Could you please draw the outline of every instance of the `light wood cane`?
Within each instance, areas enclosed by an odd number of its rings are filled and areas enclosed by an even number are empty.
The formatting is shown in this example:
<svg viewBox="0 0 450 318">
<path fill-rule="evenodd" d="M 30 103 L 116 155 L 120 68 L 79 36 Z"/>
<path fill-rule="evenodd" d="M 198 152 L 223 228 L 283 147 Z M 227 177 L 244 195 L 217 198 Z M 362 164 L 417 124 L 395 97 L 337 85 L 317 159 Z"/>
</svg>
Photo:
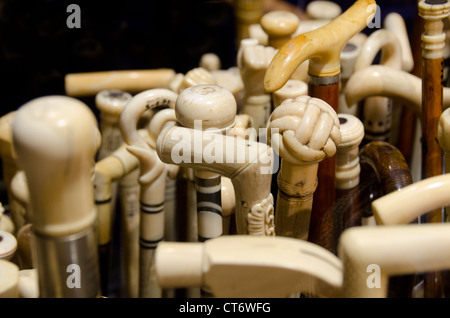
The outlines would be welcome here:
<svg viewBox="0 0 450 318">
<path fill-rule="evenodd" d="M 275 221 L 276 235 L 307 240 L 310 226 L 311 210 L 313 203 L 313 195 L 318 183 L 317 174 L 319 162 L 328 157 L 335 155 L 337 147 L 341 141 L 340 124 L 336 112 L 326 103 L 319 99 L 306 96 L 301 96 L 294 99 L 289 99 L 285 101 L 272 112 L 268 126 L 268 139 L 271 145 L 281 157 L 281 164 L 277 182 L 279 191 L 278 192 Z"/>
<path fill-rule="evenodd" d="M 184 287 L 191 286 L 206 287 L 212 290 L 217 297 L 248 298 L 286 298 L 296 291 L 312 297 L 340 297 L 342 286 L 342 264 L 336 256 L 324 249 L 312 243 L 295 239 L 282 237 L 257 237 L 245 235 L 234 235 L 216 238 L 203 243 L 176 243 L 164 242 L 157 248 L 156 265 L 158 281 L 164 287 Z"/>
<path fill-rule="evenodd" d="M 48 96 L 35 99 L 20 107 L 13 124 L 13 139 L 20 168 L 25 172 L 30 198 L 30 221 L 33 225 L 34 250 L 39 279 L 39 297 L 97 297 L 101 294 L 99 277 L 97 241 L 95 229 L 96 217 L 92 179 L 95 156 L 101 142 L 96 118 L 87 105 L 76 99 L 65 96 Z M 71 288 L 67 283 L 67 267 L 75 263 L 82 271 L 84 279 L 79 282 L 79 288 Z"/>
<path fill-rule="evenodd" d="M 191 168 L 204 170 L 219 174 L 231 179 L 234 188 L 236 201 L 235 213 L 237 234 L 265 235 L 270 236 L 274 235 L 273 212 L 273 198 L 270 191 L 273 167 L 273 155 L 272 148 L 263 143 L 254 141 L 248 141 L 244 139 L 205 131 L 204 132 L 182 127 L 170 127 L 163 130 L 157 140 L 157 154 L 163 162 Z M 214 149 L 215 156 L 211 156 Z"/>
<path fill-rule="evenodd" d="M 337 18 L 322 27 L 306 33 L 300 34 L 283 45 L 272 60 L 265 74 L 264 85 L 267 92 L 273 92 L 281 88 L 304 60 L 309 60 L 309 66 L 308 95 L 321 99 L 328 103 L 338 113 L 340 61 L 340 55 L 345 44 L 354 36 L 364 29 L 375 14 L 376 6 L 373 0 L 359 0 Z M 318 187 L 314 193 L 314 202 L 311 219 L 309 238 L 313 242 L 318 239 L 316 231 L 323 216 L 335 201 L 335 156 L 322 160 L 318 172 Z"/>
<path fill-rule="evenodd" d="M 445 42 L 445 33 L 443 33 L 443 19 L 449 17 L 450 13 L 450 2 L 446 1 L 423 0 L 418 3 L 419 15 L 425 20 L 424 31 L 422 38 L 422 115 L 421 119 L 422 127 L 422 179 L 442 174 L 443 172 L 443 162 L 442 151 L 437 141 L 438 122 L 443 110 L 443 86 L 442 82 L 443 70 L 443 58 Z M 440 209 L 427 215 L 427 222 L 442 222 L 442 212 Z"/>
</svg>

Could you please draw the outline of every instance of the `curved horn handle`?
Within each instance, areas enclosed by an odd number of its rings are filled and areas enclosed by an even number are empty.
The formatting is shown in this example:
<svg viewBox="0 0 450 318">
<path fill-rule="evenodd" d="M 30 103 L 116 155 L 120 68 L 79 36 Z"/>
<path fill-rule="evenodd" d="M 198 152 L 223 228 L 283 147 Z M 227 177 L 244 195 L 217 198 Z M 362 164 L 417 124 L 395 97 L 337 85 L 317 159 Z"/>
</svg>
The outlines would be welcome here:
<svg viewBox="0 0 450 318">
<path fill-rule="evenodd" d="M 314 76 L 323 77 L 333 76 L 339 74 L 340 70 L 340 53 L 347 42 L 356 34 L 365 28 L 370 20 L 375 14 L 376 8 L 376 3 L 372 0 L 357 0 L 350 8 L 337 18 L 324 26 L 306 33 L 301 34 L 284 44 L 277 53 L 270 64 L 265 75 L 264 85 L 267 92 L 272 92 L 281 88 L 287 81 L 298 67 L 305 61 L 310 59 L 309 68 L 309 73 Z"/>
<path fill-rule="evenodd" d="M 175 103 L 178 95 L 172 91 L 167 89 L 152 89 L 140 93 L 134 96 L 128 103 L 122 112 L 120 118 L 120 127 L 124 140 L 127 144 L 147 149 L 150 147 L 138 132 L 137 124 L 140 118 L 144 112 L 159 106 L 166 106 L 171 108 L 175 108 Z"/>
</svg>

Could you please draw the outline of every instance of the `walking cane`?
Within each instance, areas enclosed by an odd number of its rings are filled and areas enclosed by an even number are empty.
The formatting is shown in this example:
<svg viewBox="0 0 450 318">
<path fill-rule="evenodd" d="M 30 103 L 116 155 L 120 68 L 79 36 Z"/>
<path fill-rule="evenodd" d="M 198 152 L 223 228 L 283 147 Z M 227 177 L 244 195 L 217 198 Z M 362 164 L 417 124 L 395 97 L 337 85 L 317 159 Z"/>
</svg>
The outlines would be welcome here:
<svg viewBox="0 0 450 318">
<path fill-rule="evenodd" d="M 228 128 L 235 124 L 235 120 L 237 108 L 235 98 L 228 90 L 216 85 L 196 85 L 183 90 L 180 94 L 175 105 L 176 117 L 179 125 L 187 128 L 194 129 L 194 138 L 199 139 L 195 134 L 201 135 L 203 130 L 208 130 L 224 134 Z M 198 240 L 201 242 L 222 235 L 223 222 L 222 217 L 221 188 L 221 175 L 200 169 L 194 169 L 194 174 L 197 197 L 197 222 Z M 194 158 L 197 162 L 199 158 Z M 210 160 L 216 160 L 212 157 Z"/>
<path fill-rule="evenodd" d="M 443 110 L 443 88 L 442 83 L 443 51 L 445 44 L 445 33 L 443 33 L 443 19 L 450 15 L 450 2 L 444 1 L 423 0 L 418 3 L 419 15 L 425 20 L 424 31 L 422 38 L 422 134 L 422 179 L 442 174 L 443 172 L 443 164 L 442 151 L 437 141 L 438 123 Z M 426 218 L 427 222 L 442 222 L 442 212 L 440 209 L 429 214 Z"/>
<path fill-rule="evenodd" d="M 339 257 L 344 264 L 343 285 L 343 297 L 352 298 L 379 298 L 388 296 L 389 277 L 420 272 L 430 272 L 450 269 L 449 236 L 449 225 L 440 223 L 428 224 L 392 225 L 369 227 L 355 227 L 348 229 L 342 234 L 339 244 Z M 404 191 L 392 193 L 393 196 Z M 391 216 L 397 214 L 388 212 Z M 432 202 L 426 199 L 426 203 Z"/>
<path fill-rule="evenodd" d="M 164 242 L 159 245 L 156 252 L 156 266 L 158 281 L 163 287 L 186 287 L 190 286 L 207 287 L 218 297 L 233 298 L 275 298 L 288 297 L 293 293 L 300 292 L 312 297 L 340 297 L 342 288 L 342 264 L 336 256 L 317 245 L 306 241 L 283 237 L 267 237 L 243 235 L 234 235 L 215 238 L 202 243 L 186 243 Z"/>
<path fill-rule="evenodd" d="M 26 174 L 30 199 L 30 221 L 33 225 L 33 235 L 36 266 L 39 279 L 39 295 L 44 298 L 97 297 L 101 294 L 99 274 L 97 237 L 95 231 L 96 215 L 94 203 L 94 192 L 92 182 L 92 174 L 94 167 L 95 155 L 100 145 L 101 139 L 95 116 L 85 104 L 73 98 L 64 96 L 49 96 L 35 99 L 20 107 L 13 124 L 13 139 L 19 165 Z"/>
<path fill-rule="evenodd" d="M 95 100 L 95 104 L 100 114 L 100 122 L 99 127 L 102 138 L 102 142 L 98 151 L 96 169 L 99 170 L 97 174 L 101 174 L 99 169 L 108 169 L 105 165 L 105 161 L 99 163 L 117 149 L 123 142 L 120 129 L 118 125 L 121 112 L 127 103 L 132 97 L 129 93 L 119 90 L 103 90 L 96 94 Z M 111 246 L 112 240 L 112 229 L 114 224 L 118 185 L 116 180 L 109 184 L 110 188 L 106 199 L 99 199 L 95 197 L 98 215 L 99 247 L 100 270 L 101 276 L 102 290 L 107 293 L 109 286 L 109 275 L 112 258 Z M 94 180 L 94 186 L 98 186 Z"/>
<path fill-rule="evenodd" d="M 381 52 L 380 64 L 395 69 L 402 69 L 402 49 L 399 39 L 395 33 L 386 29 L 378 29 L 369 35 L 363 46 L 355 62 L 354 69 L 354 73 L 371 65 L 374 61 L 378 53 Z M 393 101 L 384 96 L 373 96 L 365 99 L 363 106 L 362 118 L 366 131 L 364 144 L 371 141 L 378 140 L 393 142 L 397 134 L 393 133 L 392 128 L 398 129 L 395 121 L 396 117 L 393 115 L 392 104 Z"/>
<path fill-rule="evenodd" d="M 241 44 L 237 57 L 237 63 L 241 76 L 244 87 L 241 112 L 252 117 L 254 126 L 259 133 L 259 128 L 264 128 L 272 111 L 271 96 L 264 91 L 264 75 L 269 64 L 276 52 L 273 47 L 265 47 L 259 44 L 253 39 L 245 39 Z"/>
<path fill-rule="evenodd" d="M 281 88 L 300 64 L 309 59 L 309 66 L 308 95 L 324 100 L 338 113 L 340 61 L 340 55 L 343 48 L 350 39 L 365 28 L 367 24 L 374 15 L 376 8 L 375 1 L 369 0 L 358 0 L 340 16 L 324 26 L 315 30 L 301 34 L 289 41 L 279 49 L 268 68 L 265 77 L 264 84 L 267 92 L 273 92 Z M 314 194 L 314 204 L 312 209 L 309 239 L 314 243 L 318 238 L 316 232 L 323 216 L 335 201 L 335 156 L 322 160 L 319 166 L 318 175 L 318 186 Z"/>
<path fill-rule="evenodd" d="M 138 93 L 148 89 L 159 88 L 168 88 L 169 83 L 175 77 L 175 70 L 167 68 L 160 69 L 140 70 L 127 70 L 105 71 L 96 72 L 70 73 L 65 76 L 65 91 L 68 96 L 78 97 L 83 96 L 91 96 L 96 94 L 103 90 L 116 89 L 131 93 Z"/>
<path fill-rule="evenodd" d="M 360 193 L 360 171 L 359 147 L 364 135 L 364 127 L 361 121 L 355 116 L 348 114 L 338 114 L 340 125 L 341 141 L 337 147 L 336 158 L 336 201 L 334 209 L 329 211 L 324 217 L 322 224 L 320 224 L 322 230 L 319 245 L 324 247 L 336 255 L 337 253 L 337 245 L 339 237 L 346 228 L 354 226 L 359 226 L 363 224 L 361 210 L 361 205 L 359 197 Z"/>
<path fill-rule="evenodd" d="M 140 174 L 139 179 L 140 187 L 140 231 L 139 244 L 140 248 L 139 255 L 139 297 L 162 297 L 162 292 L 155 280 L 154 275 L 154 250 L 160 241 L 164 240 L 164 221 L 165 185 L 166 177 L 170 174 L 169 167 L 161 162 L 157 156 L 155 151 L 149 143 L 144 140 L 138 132 L 137 127 L 139 120 L 145 111 L 153 109 L 158 106 L 174 108 L 177 94 L 167 89 L 152 89 L 139 93 L 133 97 L 122 112 L 120 119 L 120 126 L 124 140 L 127 144 L 127 150 L 137 157 L 139 164 Z"/>
<path fill-rule="evenodd" d="M 307 240 L 309 231 L 311 214 L 311 208 L 313 204 L 313 195 L 318 183 L 317 172 L 319 162 L 326 158 L 334 155 L 341 138 L 339 118 L 331 106 L 319 99 L 306 96 L 301 96 L 294 99 L 289 99 L 285 101 L 272 112 L 268 126 L 268 139 L 271 145 L 282 159 L 277 182 L 279 191 L 278 192 L 275 220 L 276 235 Z"/>
</svg>

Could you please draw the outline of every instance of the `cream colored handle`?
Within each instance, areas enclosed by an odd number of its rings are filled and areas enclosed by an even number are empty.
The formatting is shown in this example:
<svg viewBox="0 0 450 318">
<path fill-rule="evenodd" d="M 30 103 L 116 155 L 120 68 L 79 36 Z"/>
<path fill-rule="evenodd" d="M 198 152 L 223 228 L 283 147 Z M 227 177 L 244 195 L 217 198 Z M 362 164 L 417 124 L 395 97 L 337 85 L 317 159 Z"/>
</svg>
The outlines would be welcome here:
<svg viewBox="0 0 450 318">
<path fill-rule="evenodd" d="M 11 262 L 4 260 L 0 259 L 0 298 L 19 298 L 20 294 L 19 293 L 19 267 L 15 264 Z"/>
<path fill-rule="evenodd" d="M 252 234 L 255 227 L 258 234 L 271 235 L 272 231 L 270 221 L 270 216 L 273 211 L 271 207 L 270 186 L 272 177 L 273 159 L 272 148 L 260 142 L 250 141 L 232 136 L 225 136 L 217 133 L 197 131 L 193 129 L 175 126 L 165 128 L 158 137 L 156 149 L 159 157 L 163 162 L 199 170 L 203 170 L 220 174 L 231 179 L 235 190 L 236 202 L 240 202 L 236 207 L 237 232 L 241 234 Z M 249 230 L 249 218 L 257 223 Z M 211 157 L 210 150 L 215 149 L 214 154 L 220 154 L 220 157 Z"/>
<path fill-rule="evenodd" d="M 317 245 L 304 241 L 280 237 L 261 237 L 233 235 L 211 239 L 203 243 L 186 243 L 164 242 L 159 245 L 156 252 L 156 269 L 159 284 L 163 287 L 177 287 L 204 286 L 210 288 L 215 297 L 226 297 L 271 298 L 288 297 L 291 293 L 299 292 L 316 297 L 340 297 L 342 285 L 342 264 L 336 256 Z M 260 278 L 255 280 L 255 275 Z"/>
<path fill-rule="evenodd" d="M 437 271 L 450 268 L 450 251 L 447 246 L 450 239 L 450 229 L 448 224 L 438 223 L 434 224 L 419 224 L 366 227 L 352 227 L 343 232 L 340 238 L 338 254 L 344 265 L 343 290 L 343 296 L 351 298 L 368 298 L 387 297 L 388 283 L 391 276 Z"/>
<path fill-rule="evenodd" d="M 400 44 L 399 39 L 394 32 L 386 29 L 379 29 L 370 34 L 362 46 L 359 55 L 355 62 L 354 69 L 355 72 L 371 65 L 380 51 L 381 51 L 381 57 L 380 64 L 389 67 L 396 69 L 401 69 L 402 65 L 402 48 Z"/>
<path fill-rule="evenodd" d="M 298 67 L 305 61 L 310 59 L 309 70 L 309 74 L 316 76 L 323 77 L 335 76 L 340 73 L 340 53 L 347 42 L 356 34 L 365 28 L 375 14 L 376 8 L 375 0 L 358 0 L 346 11 L 328 24 L 322 27 L 306 33 L 301 34 L 284 44 L 277 53 L 270 64 L 265 75 L 264 84 L 266 92 L 272 92 L 281 88 L 287 81 Z"/>
<path fill-rule="evenodd" d="M 448 190 L 450 186 L 450 174 L 445 174 L 433 177 L 418 181 L 401 189 L 400 191 L 390 193 L 372 202 L 372 209 L 378 225 L 406 224 L 425 213 L 430 212 L 436 209 L 450 205 L 450 198 L 448 194 Z"/>
<path fill-rule="evenodd" d="M 405 22 L 403 16 L 396 12 L 392 12 L 387 14 L 384 20 L 384 28 L 391 31 L 395 33 L 399 40 L 401 48 L 402 56 L 402 70 L 408 72 L 412 72 L 414 65 L 414 61 L 407 28 Z"/>
<path fill-rule="evenodd" d="M 98 149 L 101 140 L 95 116 L 87 105 L 76 99 L 64 96 L 49 96 L 35 99 L 22 106 L 17 112 L 13 127 L 14 146 L 17 152 L 19 163 L 26 175 L 29 191 L 31 207 L 29 217 L 37 232 L 53 236 L 74 234 L 94 224 L 96 216 L 94 206 L 92 175 L 95 154 Z"/>
<path fill-rule="evenodd" d="M 345 97 L 348 105 L 355 105 L 360 101 L 372 96 L 384 96 L 389 97 L 403 101 L 419 118 L 421 117 L 422 101 L 422 84 L 420 78 L 404 71 L 394 69 L 381 65 L 373 65 L 356 72 L 350 77 L 345 88 Z M 448 98 L 450 96 L 447 92 L 447 99 L 444 88 L 444 104 L 450 105 Z"/>
<path fill-rule="evenodd" d="M 149 89 L 158 88 L 168 88 L 169 83 L 175 77 L 175 71 L 172 69 L 163 69 L 141 70 L 129 70 L 109 71 L 78 73 L 67 74 L 65 77 L 65 90 L 67 95 L 75 97 L 84 96 L 92 96 L 103 90 L 112 89 L 120 89 L 127 92 L 134 93 L 138 93 Z"/>
</svg>

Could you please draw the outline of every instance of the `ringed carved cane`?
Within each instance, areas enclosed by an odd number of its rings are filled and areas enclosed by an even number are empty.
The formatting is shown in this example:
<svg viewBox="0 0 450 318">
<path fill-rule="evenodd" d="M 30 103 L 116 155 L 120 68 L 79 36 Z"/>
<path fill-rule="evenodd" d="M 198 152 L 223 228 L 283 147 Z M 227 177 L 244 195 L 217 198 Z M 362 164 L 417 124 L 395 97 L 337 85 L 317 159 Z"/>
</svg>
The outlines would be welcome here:
<svg viewBox="0 0 450 318">
<path fill-rule="evenodd" d="M 13 139 L 18 158 L 19 165 L 26 174 L 30 199 L 30 221 L 33 225 L 33 236 L 39 282 L 39 297 L 97 297 L 101 294 L 99 276 L 97 239 L 95 229 L 96 217 L 92 179 L 92 172 L 94 168 L 95 156 L 102 140 L 97 126 L 97 121 L 91 110 L 83 103 L 73 98 L 65 96 L 49 96 L 35 99 L 22 106 L 17 112 L 13 125 Z M 70 288 L 67 283 L 68 271 L 78 269 L 83 278 L 74 284 L 81 288 Z"/>
<path fill-rule="evenodd" d="M 177 121 L 180 126 L 186 127 L 194 130 L 194 138 L 199 139 L 202 131 L 207 130 L 218 133 L 224 133 L 235 124 L 235 120 L 237 108 L 235 98 L 228 90 L 216 85 L 196 85 L 183 90 L 180 94 L 175 105 L 175 109 Z M 197 228 L 198 240 L 201 242 L 216 237 L 221 236 L 223 228 L 221 194 L 221 175 L 198 169 L 194 169 L 195 182 L 197 202 Z M 198 162 L 198 158 L 193 159 Z M 216 160 L 212 157 L 210 160 Z"/>
<path fill-rule="evenodd" d="M 94 195 L 97 211 L 100 254 L 103 247 L 109 246 L 111 242 L 113 223 L 113 205 L 114 186 L 116 182 L 128 176 L 134 177 L 137 184 L 137 178 L 132 172 L 138 171 L 139 163 L 138 159 L 126 149 L 126 144 L 122 143 L 121 146 L 109 155 L 96 162 L 94 174 Z M 139 189 L 135 189 L 132 194 L 122 195 L 120 201 L 126 204 L 126 208 L 122 210 L 120 219 L 123 230 L 121 234 L 121 243 L 123 255 L 123 260 L 125 289 L 130 297 L 135 293 L 130 292 L 131 285 L 136 286 L 132 279 L 134 267 L 137 267 L 133 257 L 135 248 L 138 248 L 138 242 L 134 238 L 138 231 L 134 223 L 138 222 L 136 210 L 133 206 L 138 202 Z M 109 259 L 105 259 L 103 265 L 101 274 L 108 277 L 109 267 Z M 120 193 L 123 194 L 122 183 L 121 184 Z"/>
<path fill-rule="evenodd" d="M 102 138 L 102 142 L 98 151 L 97 158 L 100 161 L 108 156 L 119 147 L 124 142 L 118 125 L 120 114 L 128 101 L 132 98 L 132 95 L 124 91 L 113 89 L 115 90 L 103 90 L 96 94 L 95 100 L 95 104 L 100 114 L 100 123 L 99 127 Z M 112 233 L 112 229 L 114 221 L 118 185 L 115 179 L 109 190 L 108 198 L 102 199 L 95 198 L 96 202 L 98 216 L 99 246 L 100 268 L 101 276 L 102 290 L 107 294 L 109 283 L 109 275 L 112 258 L 111 249 Z M 105 162 L 102 162 L 102 169 L 105 169 Z"/>
<path fill-rule="evenodd" d="M 313 195 L 318 183 L 317 172 L 319 162 L 335 154 L 337 147 L 341 140 L 340 125 L 338 116 L 331 106 L 319 99 L 306 96 L 302 96 L 286 100 L 272 112 L 268 126 L 268 141 L 281 158 L 281 164 L 277 182 L 279 191 L 278 192 L 275 220 L 276 235 L 307 240 L 310 226 L 311 210 L 313 203 Z"/>
<path fill-rule="evenodd" d="M 151 110 L 158 106 L 163 106 L 173 108 L 177 97 L 177 94 L 167 89 L 150 89 L 134 96 L 129 102 L 121 114 L 120 119 L 120 127 L 124 140 L 127 144 L 127 150 L 138 158 L 140 173 L 139 177 L 140 191 L 140 217 L 139 244 L 140 248 L 139 253 L 139 297 L 162 297 L 162 291 L 156 282 L 154 276 L 154 250 L 160 241 L 164 240 L 164 226 L 165 182 L 168 175 L 173 177 L 172 173 L 176 174 L 171 168 L 160 161 L 154 149 L 138 132 L 137 126 L 140 118 L 147 110 Z"/>
<path fill-rule="evenodd" d="M 358 0 L 353 5 L 337 18 L 320 28 L 301 34 L 284 44 L 277 53 L 266 71 L 264 83 L 267 92 L 273 92 L 281 88 L 301 63 L 309 59 L 308 95 L 324 100 L 331 106 L 338 113 L 340 63 L 340 55 L 343 48 L 350 39 L 365 28 L 367 24 L 375 14 L 376 9 L 375 0 Z M 335 156 L 322 160 L 318 172 L 318 186 L 314 194 L 314 204 L 312 210 L 309 238 L 313 243 L 318 239 L 316 231 L 324 214 L 333 204 L 335 200 Z"/>
<path fill-rule="evenodd" d="M 437 142 L 438 122 L 443 110 L 443 86 L 442 82 L 443 70 L 443 58 L 445 42 L 445 33 L 443 33 L 443 23 L 442 19 L 450 17 L 450 2 L 443 0 L 423 0 L 418 3 L 419 15 L 425 20 L 424 31 L 422 38 L 422 113 L 421 121 L 422 123 L 422 179 L 442 174 L 443 172 L 443 163 L 442 150 Z M 442 222 L 442 211 L 438 210 L 426 215 L 426 222 Z"/>
<path fill-rule="evenodd" d="M 78 97 L 83 96 L 91 96 L 96 94 L 103 90 L 113 89 L 117 89 L 132 93 L 138 93 L 148 89 L 159 88 L 168 88 L 169 83 L 175 77 L 175 70 L 167 68 L 160 69 L 140 70 L 128 70 L 106 71 L 97 72 L 75 73 L 70 73 L 65 76 L 65 91 L 68 96 Z"/>
<path fill-rule="evenodd" d="M 306 241 L 283 237 L 257 237 L 245 235 L 233 235 L 215 238 L 203 243 L 186 243 L 164 242 L 157 248 L 156 265 L 158 280 L 162 286 L 169 287 L 204 286 L 212 290 L 217 297 L 248 298 L 273 298 L 288 297 L 293 293 L 299 292 L 314 297 L 340 297 L 342 286 L 342 264 L 336 256 L 321 247 Z"/>
</svg>

